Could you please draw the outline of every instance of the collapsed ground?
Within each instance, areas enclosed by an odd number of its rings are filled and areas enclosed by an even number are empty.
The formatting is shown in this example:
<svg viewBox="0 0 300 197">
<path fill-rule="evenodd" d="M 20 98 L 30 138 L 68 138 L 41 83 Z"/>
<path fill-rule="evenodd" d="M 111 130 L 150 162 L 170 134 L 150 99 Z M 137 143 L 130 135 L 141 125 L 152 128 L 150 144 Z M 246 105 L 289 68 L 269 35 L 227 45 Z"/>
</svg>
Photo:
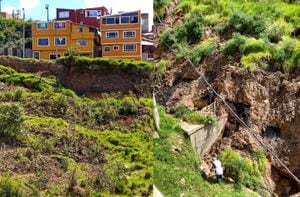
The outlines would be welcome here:
<svg viewBox="0 0 300 197">
<path fill-rule="evenodd" d="M 72 91 L 63 87 L 60 83 L 53 79 L 31 74 L 19 73 L 8 67 L 0 66 L 0 125 L 2 129 L 0 135 L 1 144 L 0 155 L 0 195 L 25 196 L 106 196 L 122 195 L 131 196 L 150 196 L 152 192 L 153 157 L 152 148 L 152 137 L 153 129 L 149 109 L 152 100 L 142 98 L 138 99 L 133 95 L 103 95 L 102 99 L 96 100 L 78 96 Z"/>
<path fill-rule="evenodd" d="M 161 103 L 165 103 L 167 112 L 176 112 L 178 107 L 184 106 L 195 111 L 202 111 L 213 114 L 217 117 L 229 115 L 229 118 L 224 131 L 209 153 L 200 158 L 200 163 L 211 166 L 211 155 L 216 154 L 221 155 L 225 151 L 237 159 L 240 157 L 226 149 L 229 147 L 246 159 L 253 159 L 253 152 L 263 149 L 235 119 L 231 116 L 228 111 L 195 74 L 194 69 L 184 57 L 189 57 L 201 73 L 226 100 L 238 114 L 280 158 L 292 171 L 299 179 L 299 140 L 300 116 L 299 112 L 300 100 L 300 79 L 299 75 L 300 61 L 300 42 L 299 38 L 300 8 L 297 3 L 275 0 L 271 3 L 267 1 L 209 1 L 201 0 L 197 1 L 185 0 L 179 1 L 157 0 L 154 5 L 156 9 L 157 25 L 157 49 L 158 65 L 167 73 L 161 77 L 157 86 Z M 254 187 L 251 173 L 244 168 L 239 168 L 250 175 L 244 185 L 263 195 L 270 195 L 274 192 L 281 197 L 299 192 L 299 186 L 278 163 L 265 153 L 272 167 L 266 169 L 262 176 L 259 184 Z M 235 178 L 229 162 L 230 172 L 224 172 L 227 177 Z M 211 176 L 213 172 L 208 170 L 207 175 Z"/>
</svg>

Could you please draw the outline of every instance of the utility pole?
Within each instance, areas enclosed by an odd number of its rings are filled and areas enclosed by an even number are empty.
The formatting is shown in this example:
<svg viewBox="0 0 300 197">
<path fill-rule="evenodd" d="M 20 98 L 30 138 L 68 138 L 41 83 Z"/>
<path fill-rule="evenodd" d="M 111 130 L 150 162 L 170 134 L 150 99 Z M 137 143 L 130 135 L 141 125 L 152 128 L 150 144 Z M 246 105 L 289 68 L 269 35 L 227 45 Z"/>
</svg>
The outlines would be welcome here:
<svg viewBox="0 0 300 197">
<path fill-rule="evenodd" d="M 26 9 L 22 8 L 23 12 L 23 58 L 25 58 L 25 10 Z"/>
<path fill-rule="evenodd" d="M 46 3 L 45 8 L 47 11 L 47 22 L 49 22 L 49 4 L 47 4 Z"/>
</svg>

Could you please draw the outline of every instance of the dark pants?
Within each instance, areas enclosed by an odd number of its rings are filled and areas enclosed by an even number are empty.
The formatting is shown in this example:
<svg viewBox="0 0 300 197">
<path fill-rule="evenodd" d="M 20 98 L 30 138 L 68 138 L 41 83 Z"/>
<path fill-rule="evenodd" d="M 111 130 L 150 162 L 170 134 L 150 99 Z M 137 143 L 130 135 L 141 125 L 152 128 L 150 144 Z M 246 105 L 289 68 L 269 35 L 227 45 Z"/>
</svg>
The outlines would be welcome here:
<svg viewBox="0 0 300 197">
<path fill-rule="evenodd" d="M 222 175 L 216 175 L 216 179 L 217 183 L 221 183 L 222 179 Z"/>
</svg>

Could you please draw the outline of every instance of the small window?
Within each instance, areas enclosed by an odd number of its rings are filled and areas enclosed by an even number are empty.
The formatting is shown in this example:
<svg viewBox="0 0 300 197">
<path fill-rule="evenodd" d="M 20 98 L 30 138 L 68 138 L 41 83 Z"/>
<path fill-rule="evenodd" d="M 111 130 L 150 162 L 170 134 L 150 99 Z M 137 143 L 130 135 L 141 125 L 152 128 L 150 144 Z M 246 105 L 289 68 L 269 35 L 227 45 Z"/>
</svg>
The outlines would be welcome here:
<svg viewBox="0 0 300 197">
<path fill-rule="evenodd" d="M 136 14 L 135 16 L 131 16 L 130 19 L 130 23 L 138 23 L 138 16 Z"/>
<path fill-rule="evenodd" d="M 36 51 L 34 51 L 33 54 L 33 58 L 38 59 L 40 59 L 40 53 Z"/>
<path fill-rule="evenodd" d="M 106 35 L 106 37 L 111 39 L 119 37 L 118 36 L 118 32 L 107 32 Z"/>
<path fill-rule="evenodd" d="M 57 23 L 53 23 L 56 24 L 53 26 L 57 29 L 65 29 L 66 27 L 66 23 L 64 22 L 55 22 Z"/>
<path fill-rule="evenodd" d="M 63 12 L 59 12 L 59 18 L 69 18 L 69 11 L 61 11 Z"/>
<path fill-rule="evenodd" d="M 113 49 L 115 50 L 113 51 L 118 51 L 119 50 L 119 46 L 118 45 L 114 45 Z"/>
<path fill-rule="evenodd" d="M 55 44 L 58 46 L 62 46 L 66 45 L 66 37 L 57 37 L 55 40 Z"/>
<path fill-rule="evenodd" d="M 37 23 L 37 29 L 48 29 L 48 23 L 47 22 L 43 22 L 41 23 Z"/>
<path fill-rule="evenodd" d="M 123 34 L 124 38 L 132 38 L 136 37 L 136 32 L 134 31 L 126 31 L 123 33 L 124 35 Z"/>
<path fill-rule="evenodd" d="M 83 27 L 79 27 L 78 30 L 78 32 L 83 32 Z"/>
<path fill-rule="evenodd" d="M 52 60 L 56 60 L 56 54 L 50 54 L 50 55 L 49 59 Z M 60 58 L 62 56 L 59 54 L 57 54 L 57 58 Z"/>
<path fill-rule="evenodd" d="M 106 19 L 106 23 L 109 24 L 116 24 L 116 18 L 114 17 L 109 17 Z"/>
<path fill-rule="evenodd" d="M 88 41 L 86 40 L 78 40 L 77 43 L 78 46 L 87 46 L 88 45 Z"/>
<path fill-rule="evenodd" d="M 110 47 L 104 47 L 104 51 L 106 52 L 110 52 Z"/>
<path fill-rule="evenodd" d="M 48 46 L 49 44 L 49 38 L 38 38 L 38 46 Z"/>
<path fill-rule="evenodd" d="M 121 19 L 121 23 L 123 24 L 130 23 L 130 16 L 122 16 Z"/>
<path fill-rule="evenodd" d="M 136 51 L 136 44 L 124 44 L 123 47 L 123 51 L 130 52 Z"/>
<path fill-rule="evenodd" d="M 86 10 L 85 15 L 87 17 L 97 17 L 102 15 L 101 10 Z"/>
</svg>

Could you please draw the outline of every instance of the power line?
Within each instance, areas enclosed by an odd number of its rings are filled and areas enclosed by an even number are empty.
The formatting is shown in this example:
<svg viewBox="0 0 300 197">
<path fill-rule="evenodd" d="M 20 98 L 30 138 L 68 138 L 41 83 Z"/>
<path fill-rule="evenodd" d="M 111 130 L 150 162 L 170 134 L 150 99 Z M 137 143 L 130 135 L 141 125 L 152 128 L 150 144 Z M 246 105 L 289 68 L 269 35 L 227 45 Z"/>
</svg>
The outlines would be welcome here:
<svg viewBox="0 0 300 197">
<path fill-rule="evenodd" d="M 177 47 L 184 55 L 184 56 L 192 66 L 195 70 L 192 70 L 188 67 L 194 76 L 201 79 L 206 86 L 222 101 L 225 106 L 239 123 L 259 142 L 265 150 L 271 154 L 279 163 L 291 176 L 300 186 L 300 181 L 297 176 L 293 174 L 293 173 L 280 159 L 276 154 L 272 152 L 272 150 L 265 145 L 259 138 L 255 133 L 254 130 L 249 127 L 238 115 L 232 108 L 228 103 L 213 87 L 208 81 L 205 76 L 200 73 L 195 65 L 187 55 L 186 53 L 181 47 L 176 40 L 172 35 L 168 29 L 167 32 L 170 37 L 174 42 Z M 164 42 L 169 49 L 173 52 L 175 51 L 164 41 Z M 163 25 L 162 21 L 161 20 L 159 16 L 158 18 L 159 22 Z"/>
</svg>

